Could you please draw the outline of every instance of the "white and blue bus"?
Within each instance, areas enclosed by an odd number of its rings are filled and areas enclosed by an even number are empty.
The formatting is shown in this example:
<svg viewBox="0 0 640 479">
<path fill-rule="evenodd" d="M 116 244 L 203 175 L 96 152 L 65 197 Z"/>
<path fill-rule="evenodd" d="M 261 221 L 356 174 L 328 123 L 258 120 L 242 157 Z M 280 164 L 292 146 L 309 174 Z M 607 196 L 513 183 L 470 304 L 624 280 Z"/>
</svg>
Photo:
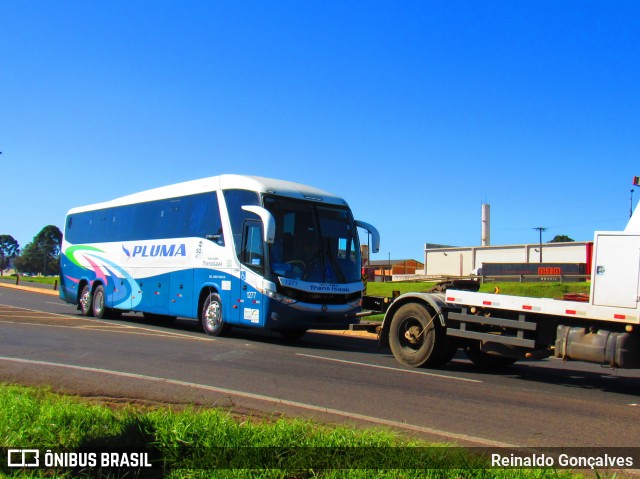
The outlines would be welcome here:
<svg viewBox="0 0 640 479">
<path fill-rule="evenodd" d="M 231 326 L 264 328 L 280 331 L 284 337 L 297 338 L 309 329 L 343 329 L 356 322 L 362 299 L 361 260 L 357 226 L 371 233 L 373 253 L 379 249 L 379 234 L 371 225 L 355 220 L 345 200 L 322 190 L 291 182 L 250 176 L 222 175 L 149 190 L 106 202 L 72 209 L 67 214 L 62 245 L 60 298 L 76 305 L 83 315 L 99 318 L 119 316 L 124 311 L 142 312 L 148 318 L 165 319 L 179 317 L 198 319 L 207 335 L 219 335 Z"/>
</svg>

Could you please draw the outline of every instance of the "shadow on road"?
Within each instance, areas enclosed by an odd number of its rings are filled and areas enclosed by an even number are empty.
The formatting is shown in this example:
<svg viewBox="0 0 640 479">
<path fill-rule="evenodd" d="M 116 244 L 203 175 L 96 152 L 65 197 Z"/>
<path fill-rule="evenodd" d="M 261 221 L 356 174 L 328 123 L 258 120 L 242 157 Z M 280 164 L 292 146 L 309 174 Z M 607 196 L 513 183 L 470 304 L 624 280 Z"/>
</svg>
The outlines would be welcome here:
<svg viewBox="0 0 640 479">
<path fill-rule="evenodd" d="M 622 394 L 635 397 L 640 395 L 640 378 L 635 370 L 618 370 L 603 366 L 600 370 L 594 370 L 599 366 L 575 362 L 565 362 L 553 359 L 537 360 L 524 360 L 508 367 L 491 371 L 477 369 L 466 357 L 462 351 L 458 351 L 454 359 L 443 367 L 435 371 L 464 375 L 470 378 L 498 377 L 511 379 L 515 381 L 544 383 L 561 388 L 575 388 Z M 386 357 L 391 359 L 389 366 L 403 368 L 393 358 L 388 348 L 380 348 L 374 335 L 365 336 L 346 334 L 340 331 L 308 331 L 301 339 L 289 340 L 282 338 L 278 332 L 246 328 L 232 328 L 226 339 L 248 341 L 277 345 L 302 351 L 313 350 L 355 352 L 374 355 L 376 364 Z M 135 325 L 205 336 L 197 321 L 185 319 L 170 321 L 149 320 L 139 315 L 124 315 L 121 320 L 114 320 L 114 323 L 124 322 Z"/>
<path fill-rule="evenodd" d="M 444 367 L 443 371 L 497 376 L 518 381 L 544 383 L 556 386 L 560 388 L 575 388 L 636 396 L 640 396 L 640 378 L 636 375 L 636 371 L 626 370 L 618 370 L 603 366 L 601 368 L 601 372 L 592 370 L 598 365 L 589 365 L 552 359 L 540 360 L 524 360 L 508 367 L 489 372 L 485 371 L 479 372 L 473 364 L 465 358 L 463 352 L 459 351 L 455 359 Z"/>
<path fill-rule="evenodd" d="M 342 331 L 309 331 L 302 338 L 294 340 L 284 338 L 276 331 L 249 328 L 233 327 L 225 338 L 245 340 L 271 344 L 277 344 L 286 347 L 302 349 L 354 351 L 376 354 L 388 353 L 388 350 L 378 348 L 378 343 L 375 335 L 364 336 L 356 334 L 352 334 Z M 125 322 L 129 324 L 199 335 L 206 337 L 197 321 L 179 318 L 171 321 L 146 319 L 141 315 L 126 314 L 120 320 L 109 320 L 115 324 Z"/>
</svg>

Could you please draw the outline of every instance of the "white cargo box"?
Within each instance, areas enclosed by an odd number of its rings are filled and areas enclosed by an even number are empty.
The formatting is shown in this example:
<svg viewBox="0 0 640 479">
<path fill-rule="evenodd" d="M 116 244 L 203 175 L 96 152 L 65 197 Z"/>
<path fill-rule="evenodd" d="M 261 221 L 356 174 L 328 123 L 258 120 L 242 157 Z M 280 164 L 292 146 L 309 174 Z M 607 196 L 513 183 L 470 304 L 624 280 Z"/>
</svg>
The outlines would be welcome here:
<svg viewBox="0 0 640 479">
<path fill-rule="evenodd" d="M 640 270 L 640 235 L 621 232 L 597 232 L 594 241 L 594 253 L 590 302 L 596 306 L 605 306 L 637 310 L 639 302 Z"/>
</svg>

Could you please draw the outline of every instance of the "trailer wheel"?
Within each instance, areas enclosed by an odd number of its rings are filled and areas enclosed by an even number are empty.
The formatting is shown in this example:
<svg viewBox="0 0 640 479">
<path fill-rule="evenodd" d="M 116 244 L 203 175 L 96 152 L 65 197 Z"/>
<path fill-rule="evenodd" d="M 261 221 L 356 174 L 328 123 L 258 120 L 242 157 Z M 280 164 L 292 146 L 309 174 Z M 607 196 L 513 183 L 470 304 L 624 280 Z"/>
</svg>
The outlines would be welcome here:
<svg viewBox="0 0 640 479">
<path fill-rule="evenodd" d="M 201 323 L 203 331 L 208 335 L 213 336 L 219 336 L 224 334 L 228 329 L 223 320 L 222 307 L 222 303 L 218 294 L 214 293 L 210 293 L 205 298 L 201 312 Z"/>
<path fill-rule="evenodd" d="M 475 366 L 482 369 L 500 369 L 514 364 L 518 359 L 509 357 L 492 355 L 480 350 L 479 344 L 473 344 L 475 345 L 468 346 L 464 348 L 466 356 L 470 359 Z"/>
<path fill-rule="evenodd" d="M 93 312 L 92 307 L 93 296 L 91 290 L 90 284 L 85 284 L 80 294 L 78 306 L 80 311 L 83 316 L 91 316 Z"/>
<path fill-rule="evenodd" d="M 445 331 L 436 321 L 435 317 L 422 305 L 415 303 L 409 303 L 400 307 L 394 315 L 390 326 L 389 337 L 390 348 L 394 356 L 401 364 L 412 367 L 437 367 L 442 365 L 450 358 L 445 358 L 447 351 L 445 345 Z"/>
</svg>

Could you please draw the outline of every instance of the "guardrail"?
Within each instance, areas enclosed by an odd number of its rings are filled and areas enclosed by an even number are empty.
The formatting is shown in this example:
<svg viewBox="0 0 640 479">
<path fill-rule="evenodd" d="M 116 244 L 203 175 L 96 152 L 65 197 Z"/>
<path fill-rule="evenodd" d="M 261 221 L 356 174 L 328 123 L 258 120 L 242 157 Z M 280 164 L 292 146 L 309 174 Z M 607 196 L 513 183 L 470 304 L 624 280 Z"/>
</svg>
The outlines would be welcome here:
<svg viewBox="0 0 640 479">
<path fill-rule="evenodd" d="M 559 275 L 539 275 L 524 274 L 520 275 L 503 275 L 481 276 L 473 276 L 470 278 L 478 278 L 479 281 L 483 283 L 498 282 L 502 281 L 505 282 L 584 282 L 590 280 L 590 275 L 577 275 L 573 274 Z"/>
<path fill-rule="evenodd" d="M 522 275 L 497 275 L 475 276 L 477 275 L 463 276 L 433 275 L 432 276 L 416 275 L 393 275 L 393 282 L 432 282 L 436 283 L 446 281 L 462 279 L 469 279 L 476 280 L 480 282 L 495 282 L 499 281 L 512 282 L 531 282 L 535 281 L 556 282 L 563 282 L 590 281 L 591 275 L 578 275 L 574 274 L 554 275 L 544 275 L 524 274 Z"/>
</svg>

